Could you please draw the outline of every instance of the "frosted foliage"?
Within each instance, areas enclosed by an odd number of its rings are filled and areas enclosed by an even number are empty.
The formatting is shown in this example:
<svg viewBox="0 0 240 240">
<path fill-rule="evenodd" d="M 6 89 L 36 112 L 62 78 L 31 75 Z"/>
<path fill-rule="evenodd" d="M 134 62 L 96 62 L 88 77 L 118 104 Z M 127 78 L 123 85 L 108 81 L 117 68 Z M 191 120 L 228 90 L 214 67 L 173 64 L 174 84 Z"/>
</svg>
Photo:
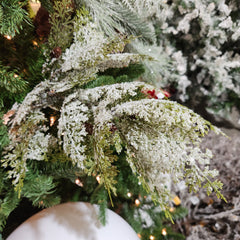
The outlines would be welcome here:
<svg viewBox="0 0 240 240">
<path fill-rule="evenodd" d="M 201 171 L 197 166 L 198 164 L 203 165 L 208 164 L 211 157 L 210 151 L 202 152 L 198 146 L 200 141 L 199 134 L 205 134 L 208 130 L 208 123 L 199 116 L 190 110 L 181 106 L 174 102 L 161 100 L 147 99 L 146 100 L 136 101 L 124 103 L 113 108 L 113 114 L 119 121 L 119 129 L 124 135 L 128 144 L 129 153 L 132 157 L 129 160 L 130 166 L 144 178 L 149 180 L 148 184 L 151 192 L 154 192 L 154 189 L 163 197 L 163 203 L 166 199 L 165 195 L 169 196 L 170 192 L 166 187 L 168 183 L 164 181 L 161 174 L 170 174 L 175 182 L 179 182 L 184 176 L 183 171 L 186 164 L 193 168 L 195 173 L 194 177 L 202 182 L 205 178 L 201 175 Z M 126 116 L 135 116 L 136 120 L 131 120 Z M 205 177 L 209 174 L 206 170 Z M 133 161 L 134 157 L 138 161 Z"/>
<path fill-rule="evenodd" d="M 160 71 L 161 78 L 156 79 L 156 84 L 164 78 L 169 83 L 176 82 L 180 99 L 184 101 L 188 99 L 187 94 L 191 94 L 191 82 L 195 86 L 197 79 L 199 94 L 204 95 L 209 97 L 209 106 L 210 108 L 220 102 L 228 100 L 228 93 L 233 92 L 240 97 L 239 70 L 240 64 L 238 50 L 238 41 L 240 36 L 239 19 L 237 15 L 239 8 L 237 1 L 230 1 L 190 0 L 188 1 L 184 0 L 182 1 L 173 1 L 167 4 L 163 3 L 159 5 L 159 12 L 161 13 L 156 15 L 160 25 L 161 33 L 159 36 L 159 45 L 163 47 L 163 52 L 168 52 L 169 60 L 174 70 L 169 69 L 165 71 Z M 139 2 L 137 1 L 125 1 L 128 2 Z M 175 39 L 174 45 L 172 39 Z M 189 89 L 189 92 L 185 91 Z"/>
<path fill-rule="evenodd" d="M 131 64 L 140 62 L 141 58 L 142 57 L 138 54 L 128 53 L 122 53 L 120 54 L 108 54 L 106 59 L 105 62 L 98 64 L 98 67 L 99 71 L 103 72 L 105 70 L 111 68 L 122 68 L 128 66 L 131 62 Z"/>
<path fill-rule="evenodd" d="M 146 71 L 143 77 L 146 82 L 153 82 L 155 86 L 159 88 L 163 88 L 170 83 L 174 83 L 178 85 L 178 90 L 180 99 L 184 101 L 188 99 L 186 92 L 188 86 L 190 86 L 191 82 L 188 78 L 186 74 L 187 70 L 187 58 L 183 55 L 181 51 L 176 51 L 175 47 L 172 47 L 170 42 L 167 41 L 162 44 L 158 45 L 155 44 L 151 45 L 146 45 L 139 41 L 135 40 L 131 45 L 132 51 L 149 56 L 153 59 L 151 61 L 145 60 L 144 64 L 146 68 Z"/>
<path fill-rule="evenodd" d="M 104 58 L 104 46 L 106 43 L 106 39 L 103 34 L 96 30 L 96 25 L 92 22 L 88 21 L 86 25 L 79 26 L 77 25 L 82 23 L 80 21 L 75 24 L 75 28 L 79 30 L 74 32 L 74 42 L 65 52 L 61 58 L 65 61 L 62 65 L 62 72 L 68 71 L 72 69 L 76 69 L 80 70 L 86 66 L 86 65 L 94 67 L 98 61 L 102 61 Z"/>
<path fill-rule="evenodd" d="M 77 165 L 78 167 L 83 168 L 83 162 L 86 158 L 85 153 L 86 144 L 85 142 L 85 138 L 87 134 L 86 129 L 84 124 L 88 121 L 88 112 L 89 110 L 87 106 L 83 104 L 78 100 L 73 101 L 74 96 L 70 95 L 65 101 L 62 109 L 61 116 L 59 120 L 59 129 L 58 133 L 59 137 L 63 136 L 63 148 L 66 154 L 72 159 L 73 163 Z"/>
<path fill-rule="evenodd" d="M 142 87 L 143 83 L 123 83 L 101 87 L 97 87 L 93 89 L 80 90 L 66 98 L 63 105 L 61 112 L 61 116 L 59 120 L 59 127 L 58 136 L 63 139 L 63 147 L 64 151 L 72 160 L 74 164 L 81 168 L 84 168 L 84 160 L 86 160 L 86 156 L 85 151 L 87 148 L 88 143 L 86 140 L 87 133 L 86 128 L 86 124 L 89 124 L 89 120 L 93 118 L 93 128 L 99 128 L 103 125 L 105 125 L 112 121 L 112 115 L 111 111 L 109 107 L 117 101 L 121 101 L 125 96 L 135 96 L 138 89 Z M 90 105 L 92 107 L 86 107 Z"/>
<path fill-rule="evenodd" d="M 39 131 L 38 130 L 32 138 L 31 138 L 29 142 L 27 151 L 26 156 L 27 159 L 36 160 L 46 160 L 46 156 L 45 156 L 48 151 L 49 141 L 50 135 L 45 135 L 45 133 Z"/>
<path fill-rule="evenodd" d="M 169 200 L 170 191 L 168 175 L 173 181 L 180 182 L 184 177 L 184 168 L 186 165 L 191 166 L 193 173 L 189 179 L 190 184 L 194 180 L 204 181 L 204 176 L 211 174 L 207 170 L 203 173 L 198 166 L 208 164 L 211 157 L 211 151 L 202 152 L 198 146 L 201 141 L 200 137 L 206 134 L 209 130 L 209 123 L 196 114 L 192 111 L 174 102 L 164 100 L 146 99 L 135 101 L 126 101 L 126 99 L 133 98 L 143 89 L 153 89 L 150 85 L 138 82 L 131 83 L 123 83 L 89 89 L 80 89 L 65 100 L 59 121 L 59 138 L 62 137 L 64 151 L 79 167 L 84 168 L 84 161 L 88 157 L 85 151 L 88 147 L 86 124 L 92 124 L 92 130 L 103 129 L 106 125 L 108 129 L 115 125 L 121 136 L 125 136 L 121 140 L 126 144 L 129 164 L 134 172 L 139 174 L 142 180 L 146 181 L 150 192 L 154 193 L 156 190 L 159 195 L 162 203 Z M 220 131 L 216 128 L 212 128 L 217 132 Z M 95 162 L 100 161 L 95 158 Z M 94 157 L 99 158 L 95 154 Z"/>
<path fill-rule="evenodd" d="M 18 135 L 13 130 L 9 136 L 11 142 L 10 143 L 5 150 L 5 154 L 2 160 L 2 166 L 6 167 L 10 166 L 11 170 L 8 171 L 8 175 L 12 180 L 13 184 L 17 186 L 22 181 L 25 176 L 26 172 L 28 171 L 27 166 L 27 160 L 44 160 L 45 155 L 48 150 L 49 142 L 49 135 L 45 134 L 48 129 L 47 127 L 43 126 L 39 130 L 39 123 L 46 121 L 44 114 L 42 112 L 35 110 L 28 118 L 18 129 Z M 32 130 L 33 127 L 35 131 Z"/>
<path fill-rule="evenodd" d="M 167 0 L 122 0 L 123 3 L 130 9 L 134 12 L 136 12 L 140 15 L 145 18 L 147 18 L 155 14 L 158 15 L 160 14 L 160 8 L 166 5 Z"/>
</svg>

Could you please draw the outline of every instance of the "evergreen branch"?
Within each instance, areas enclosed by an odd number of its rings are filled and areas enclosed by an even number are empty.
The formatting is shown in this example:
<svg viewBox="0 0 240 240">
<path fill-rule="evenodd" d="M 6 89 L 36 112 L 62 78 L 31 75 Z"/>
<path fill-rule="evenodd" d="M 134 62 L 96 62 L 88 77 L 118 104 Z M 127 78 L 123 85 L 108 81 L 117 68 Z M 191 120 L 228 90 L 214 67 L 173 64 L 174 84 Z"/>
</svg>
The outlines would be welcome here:
<svg viewBox="0 0 240 240">
<path fill-rule="evenodd" d="M 7 128 L 6 125 L 3 124 L 3 120 L 2 119 L 3 116 L 0 112 L 0 156 L 1 158 L 1 153 L 3 149 L 7 144 L 8 146 L 9 141 Z"/>
<path fill-rule="evenodd" d="M 3 67 L 0 62 L 0 88 L 5 88 L 8 92 L 16 94 L 17 92 L 21 92 L 27 89 L 27 82 L 22 79 L 21 76 L 18 76 L 15 71 L 8 71 L 9 67 Z"/>
<path fill-rule="evenodd" d="M 17 194 L 14 190 L 11 185 L 11 183 L 7 178 L 7 173 L 1 167 L 0 172 L 0 231 L 2 231 L 6 223 L 6 221 L 9 215 L 17 206 L 19 204 L 20 200 L 17 195 Z"/>
<path fill-rule="evenodd" d="M 55 47 L 59 47 L 63 52 L 70 45 L 72 37 L 73 37 L 73 22 L 72 18 L 73 8 L 71 7 L 72 1 L 70 0 L 64 0 L 62 1 L 55 1 L 54 9 L 54 13 L 51 16 L 50 20 L 50 24 L 52 25 L 50 33 L 48 39 L 48 43 L 50 51 L 54 49 Z"/>
<path fill-rule="evenodd" d="M 0 4 L 0 18 L 2 14 L 2 16 L 0 23 L 0 34 L 7 35 L 14 37 L 16 33 L 19 33 L 22 28 L 23 21 L 24 22 L 28 22 L 26 23 L 30 24 L 30 19 L 29 19 L 27 11 L 22 8 L 27 4 L 27 0 L 22 1 L 16 0 L 2 0 Z"/>
<path fill-rule="evenodd" d="M 109 128 L 109 126 L 102 126 L 102 127 L 95 129 L 94 134 L 94 160 L 96 161 L 95 170 L 95 171 L 100 173 L 100 175 L 101 183 L 104 184 L 105 188 L 107 189 L 108 193 L 112 206 L 113 206 L 113 204 L 111 196 L 111 192 L 113 192 L 115 196 L 116 194 L 116 189 L 114 185 L 117 183 L 115 176 L 116 176 L 118 171 L 117 171 L 116 167 L 112 165 L 113 162 L 117 160 L 117 159 L 116 155 L 113 155 L 112 151 L 110 148 L 111 144 L 109 141 L 109 137 L 111 136 L 111 132 Z"/>
<path fill-rule="evenodd" d="M 93 18 L 96 22 L 100 30 L 104 32 L 107 35 L 111 37 L 116 36 L 118 33 L 137 36 L 141 35 L 143 39 L 151 42 L 155 42 L 156 37 L 153 29 L 147 21 L 142 20 L 140 15 L 128 8 L 127 5 L 121 3 L 121 1 L 114 1 L 106 0 L 102 1 L 94 0 L 87 1 L 87 0 L 81 1 L 83 0 L 76 0 L 78 7 L 82 7 L 82 3 L 86 6 Z"/>
<path fill-rule="evenodd" d="M 15 71 L 10 71 L 8 66 L 6 67 L 3 66 L 0 61 L 0 109 L 1 109 L 6 106 L 4 105 L 7 104 L 4 100 L 8 98 L 12 99 L 17 100 L 19 96 L 25 92 L 27 88 L 28 84 L 21 76 L 17 75 Z"/>
<path fill-rule="evenodd" d="M 56 204 L 60 203 L 60 199 L 55 193 L 53 198 L 49 198 L 56 190 L 56 188 L 57 184 L 53 182 L 53 177 L 44 175 L 34 174 L 31 172 L 27 172 L 24 182 L 21 195 L 31 200 L 34 206 L 42 206 L 49 207 Z"/>
<path fill-rule="evenodd" d="M 48 10 L 48 12 L 53 13 L 54 9 L 53 4 L 51 0 L 41 0 L 41 6 Z"/>
</svg>

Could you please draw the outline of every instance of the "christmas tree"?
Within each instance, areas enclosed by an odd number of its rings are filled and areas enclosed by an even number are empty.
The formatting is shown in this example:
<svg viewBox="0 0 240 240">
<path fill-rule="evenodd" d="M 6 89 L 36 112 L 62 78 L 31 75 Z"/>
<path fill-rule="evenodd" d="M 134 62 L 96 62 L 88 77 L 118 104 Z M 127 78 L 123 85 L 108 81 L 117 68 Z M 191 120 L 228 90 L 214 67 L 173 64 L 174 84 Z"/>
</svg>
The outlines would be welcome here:
<svg viewBox="0 0 240 240">
<path fill-rule="evenodd" d="M 170 186 L 184 180 L 192 192 L 204 187 L 209 195 L 214 190 L 218 197 L 224 198 L 219 191 L 222 184 L 214 179 L 217 175 L 217 170 L 210 170 L 208 166 L 212 155 L 209 150 L 203 150 L 199 147 L 203 137 L 211 130 L 221 133 L 219 129 L 188 108 L 168 98 L 170 93 L 149 83 L 154 78 L 156 66 L 168 73 L 170 64 L 167 54 L 161 54 L 161 46 L 157 44 L 157 34 L 149 17 L 155 14 L 154 9 L 159 9 L 164 4 L 159 1 L 84 1 L 76 0 L 50 1 L 32 2 L 28 1 L 4 0 L 0 4 L 1 78 L 1 91 L 0 95 L 1 113 L 0 137 L 1 149 L 1 199 L 0 218 L 2 231 L 12 212 L 26 200 L 40 209 L 68 201 L 86 201 L 100 205 L 99 219 L 105 222 L 105 211 L 107 207 L 113 209 L 124 217 L 140 235 L 142 239 L 147 239 L 151 236 L 162 238 L 167 234 L 180 240 L 183 236 L 173 232 L 167 222 L 184 216 L 186 210 L 180 207 L 174 208 L 173 194 Z M 35 12 L 34 4 L 40 8 Z M 146 6 L 146 14 L 141 13 Z"/>
</svg>

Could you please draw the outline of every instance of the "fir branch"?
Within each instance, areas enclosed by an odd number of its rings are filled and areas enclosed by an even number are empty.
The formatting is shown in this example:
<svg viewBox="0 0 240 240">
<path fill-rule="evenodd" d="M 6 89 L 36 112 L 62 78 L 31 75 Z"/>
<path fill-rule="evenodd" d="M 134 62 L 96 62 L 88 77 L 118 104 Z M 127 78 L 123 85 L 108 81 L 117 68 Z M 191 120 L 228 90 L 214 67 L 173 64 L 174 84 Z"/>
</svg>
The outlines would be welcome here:
<svg viewBox="0 0 240 240">
<path fill-rule="evenodd" d="M 151 42 L 155 42 L 155 34 L 153 29 L 149 23 L 143 20 L 142 20 L 141 16 L 136 13 L 136 11 L 132 11 L 127 5 L 123 5 L 121 1 L 111 1 L 107 0 L 101 1 L 95 0 L 87 1 L 77 0 L 76 2 L 78 7 L 82 7 L 82 4 L 86 6 L 90 13 L 93 17 L 94 21 L 96 21 L 98 28 L 102 31 L 107 35 L 111 37 L 116 36 L 118 33 L 137 36 L 141 35 L 142 39 L 147 40 Z"/>
<path fill-rule="evenodd" d="M 2 231 L 6 223 L 6 221 L 10 213 L 16 208 L 20 201 L 17 194 L 12 187 L 10 182 L 7 178 L 7 173 L 4 169 L 0 168 L 0 231 Z"/>
<path fill-rule="evenodd" d="M 99 206 L 99 210 L 98 217 L 100 221 L 104 226 L 107 222 L 106 210 L 108 205 L 108 194 L 106 189 L 100 185 L 99 185 L 92 194 L 90 200 L 91 203 L 94 204 L 98 204 Z"/>
<path fill-rule="evenodd" d="M 22 28 L 23 21 L 24 22 L 28 22 L 26 23 L 30 24 L 30 20 L 27 12 L 23 7 L 27 4 L 27 0 L 20 1 L 18 0 L 2 0 L 0 4 L 0 30 L 0 34 L 7 35 L 14 37 L 16 33 L 19 33 Z"/>
<path fill-rule="evenodd" d="M 48 10 L 48 12 L 53 13 L 54 9 L 54 8 L 53 4 L 51 0 L 41 0 L 41 6 Z"/>
<path fill-rule="evenodd" d="M 60 197 L 55 194 L 53 194 L 56 190 L 56 188 L 57 184 L 53 182 L 53 177 L 44 175 L 34 174 L 30 172 L 27 172 L 24 182 L 21 195 L 23 196 L 21 197 L 25 197 L 32 201 L 32 202 L 34 206 L 49 207 L 60 203 Z"/>
<path fill-rule="evenodd" d="M 28 84 L 25 80 L 14 71 L 9 70 L 10 68 L 9 66 L 5 67 L 0 63 L 0 108 L 1 110 L 4 106 L 5 108 L 4 101 L 7 98 L 17 99 L 20 94 L 24 93 L 24 92 L 27 88 Z"/>
</svg>

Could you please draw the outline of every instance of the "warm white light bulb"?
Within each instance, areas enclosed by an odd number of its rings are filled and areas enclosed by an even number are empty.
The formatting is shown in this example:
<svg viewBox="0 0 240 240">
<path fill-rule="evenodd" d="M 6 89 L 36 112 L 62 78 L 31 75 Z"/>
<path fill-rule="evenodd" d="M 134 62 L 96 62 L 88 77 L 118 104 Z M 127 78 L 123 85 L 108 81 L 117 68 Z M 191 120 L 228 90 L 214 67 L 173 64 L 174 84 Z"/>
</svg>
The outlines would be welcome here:
<svg viewBox="0 0 240 240">
<path fill-rule="evenodd" d="M 167 234 L 166 228 L 163 228 L 161 233 L 162 233 L 163 236 L 166 236 Z"/>
<path fill-rule="evenodd" d="M 175 210 L 176 209 L 172 207 L 168 210 L 171 212 L 174 212 Z"/>
<path fill-rule="evenodd" d="M 131 197 L 132 195 L 131 191 L 130 193 L 129 191 L 127 194 L 128 197 Z"/>
<path fill-rule="evenodd" d="M 81 182 L 79 178 L 78 177 L 75 181 L 75 184 L 81 187 L 83 187 L 83 183 Z"/>
<path fill-rule="evenodd" d="M 4 36 L 4 37 L 9 40 L 13 39 L 12 38 L 11 36 L 7 35 Z"/>
<path fill-rule="evenodd" d="M 37 41 L 33 40 L 32 42 L 34 46 L 38 46 L 38 45 Z"/>
<path fill-rule="evenodd" d="M 138 206 L 141 204 L 140 200 L 138 199 L 135 200 L 135 205 Z"/>
<path fill-rule="evenodd" d="M 151 240 L 155 240 L 155 236 L 151 235 L 150 235 L 149 239 Z"/>
<path fill-rule="evenodd" d="M 97 181 L 100 185 L 101 179 L 102 178 L 98 175 L 96 178 Z"/>
<path fill-rule="evenodd" d="M 50 126 L 53 126 L 56 119 L 54 116 L 51 116 L 50 119 Z"/>
</svg>

